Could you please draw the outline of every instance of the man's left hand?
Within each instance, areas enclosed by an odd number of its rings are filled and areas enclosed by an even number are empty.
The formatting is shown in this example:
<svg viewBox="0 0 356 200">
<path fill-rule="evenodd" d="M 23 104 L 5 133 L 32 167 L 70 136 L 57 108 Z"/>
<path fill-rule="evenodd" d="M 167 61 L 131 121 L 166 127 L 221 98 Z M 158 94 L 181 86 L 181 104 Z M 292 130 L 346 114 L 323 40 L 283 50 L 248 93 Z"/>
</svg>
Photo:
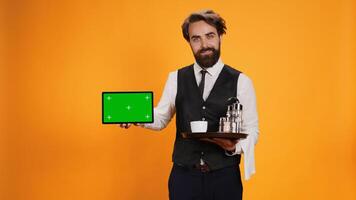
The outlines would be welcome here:
<svg viewBox="0 0 356 200">
<path fill-rule="evenodd" d="M 218 145 L 222 148 L 227 151 L 235 151 L 236 145 L 238 141 L 238 140 L 225 139 L 221 138 L 203 138 L 199 140 L 210 142 Z"/>
</svg>

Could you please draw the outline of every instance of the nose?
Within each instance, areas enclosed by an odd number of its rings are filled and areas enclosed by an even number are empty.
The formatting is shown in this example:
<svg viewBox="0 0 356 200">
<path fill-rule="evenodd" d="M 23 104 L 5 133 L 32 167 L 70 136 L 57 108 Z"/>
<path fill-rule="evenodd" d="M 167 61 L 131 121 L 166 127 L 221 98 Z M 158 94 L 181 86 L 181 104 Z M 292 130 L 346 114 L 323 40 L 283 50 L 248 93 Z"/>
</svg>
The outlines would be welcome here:
<svg viewBox="0 0 356 200">
<path fill-rule="evenodd" d="M 205 48 L 204 49 L 208 47 L 208 43 L 206 39 L 204 37 L 201 41 L 201 48 Z"/>
</svg>

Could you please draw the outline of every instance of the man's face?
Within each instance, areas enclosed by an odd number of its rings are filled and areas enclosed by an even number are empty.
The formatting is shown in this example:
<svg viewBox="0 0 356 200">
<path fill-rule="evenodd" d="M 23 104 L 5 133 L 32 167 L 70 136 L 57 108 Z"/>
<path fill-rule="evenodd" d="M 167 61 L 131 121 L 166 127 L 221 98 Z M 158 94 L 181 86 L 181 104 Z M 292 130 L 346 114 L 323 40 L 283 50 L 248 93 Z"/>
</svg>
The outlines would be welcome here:
<svg viewBox="0 0 356 200">
<path fill-rule="evenodd" d="M 198 22 L 191 23 L 188 30 L 189 34 L 189 42 L 195 58 L 197 62 L 201 67 L 206 68 L 212 67 L 218 60 L 220 56 L 220 38 L 217 32 L 216 28 L 208 24 L 204 21 L 196 21 Z"/>
</svg>

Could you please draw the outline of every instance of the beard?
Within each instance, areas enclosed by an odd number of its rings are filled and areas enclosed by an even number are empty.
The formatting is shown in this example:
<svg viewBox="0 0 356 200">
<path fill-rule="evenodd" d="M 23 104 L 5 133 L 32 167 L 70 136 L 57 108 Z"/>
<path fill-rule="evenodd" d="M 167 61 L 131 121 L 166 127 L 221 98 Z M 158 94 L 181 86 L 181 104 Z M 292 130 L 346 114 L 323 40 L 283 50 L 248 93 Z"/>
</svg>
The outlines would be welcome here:
<svg viewBox="0 0 356 200">
<path fill-rule="evenodd" d="M 218 61 L 220 57 L 220 44 L 218 49 L 212 48 L 207 48 L 201 49 L 196 53 L 194 55 L 196 62 L 203 68 L 209 68 L 216 64 Z M 211 54 L 203 55 L 201 54 L 203 53 L 210 50 L 211 52 Z"/>
</svg>

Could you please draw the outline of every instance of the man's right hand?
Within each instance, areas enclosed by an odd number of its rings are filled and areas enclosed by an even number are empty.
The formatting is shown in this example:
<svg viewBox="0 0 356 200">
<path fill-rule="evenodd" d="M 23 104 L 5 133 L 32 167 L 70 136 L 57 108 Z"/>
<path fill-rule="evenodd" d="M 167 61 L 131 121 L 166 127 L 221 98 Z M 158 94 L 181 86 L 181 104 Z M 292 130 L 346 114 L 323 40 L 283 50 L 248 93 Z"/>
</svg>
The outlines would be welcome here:
<svg viewBox="0 0 356 200">
<path fill-rule="evenodd" d="M 123 128 L 127 129 L 130 128 L 132 124 L 130 123 L 125 123 L 118 125 L 122 128 Z"/>
<path fill-rule="evenodd" d="M 127 129 L 130 128 L 132 124 L 130 123 L 125 123 L 118 125 L 122 128 L 123 128 Z M 136 126 L 138 126 L 138 124 L 136 123 L 133 124 Z"/>
</svg>

